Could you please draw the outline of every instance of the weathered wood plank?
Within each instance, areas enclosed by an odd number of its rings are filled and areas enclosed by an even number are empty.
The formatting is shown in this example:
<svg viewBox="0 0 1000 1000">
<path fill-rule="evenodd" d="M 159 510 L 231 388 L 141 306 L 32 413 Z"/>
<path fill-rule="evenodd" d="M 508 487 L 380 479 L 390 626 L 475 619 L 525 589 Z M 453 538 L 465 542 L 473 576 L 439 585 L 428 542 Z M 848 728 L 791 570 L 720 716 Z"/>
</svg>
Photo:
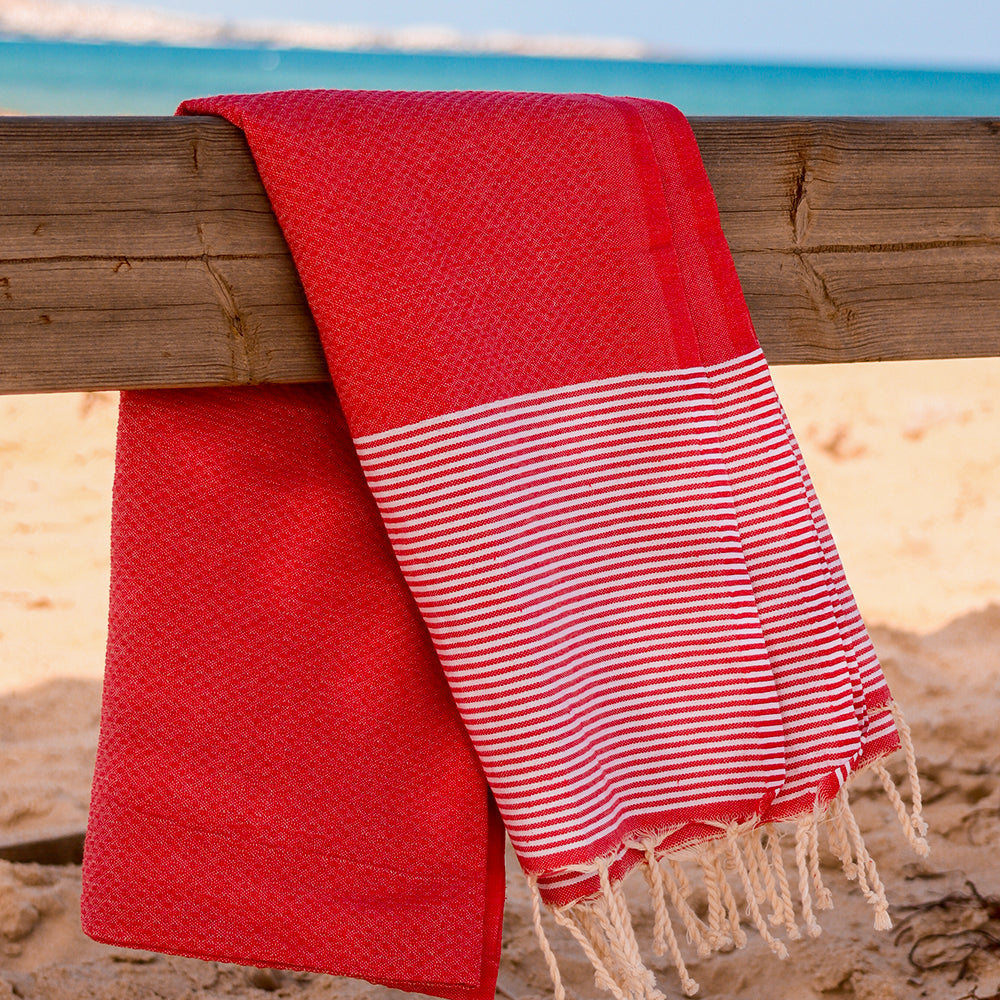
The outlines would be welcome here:
<svg viewBox="0 0 1000 1000">
<path fill-rule="evenodd" d="M 40 837 L 36 834 L 18 838 L 8 837 L 0 840 L 0 859 L 16 863 L 32 863 L 50 865 L 78 865 L 82 863 L 85 838 L 85 831 L 81 829 L 73 829 L 64 831 L 51 833 Z"/>
<path fill-rule="evenodd" d="M 209 255 L 168 258 L 146 257 L 51 259 L 0 264 L 0 296 L 11 295 L 5 308 L 0 304 L 0 387 L 12 391 L 45 391 L 64 388 L 134 387 L 144 385 L 198 385 L 320 380 L 328 378 L 316 331 L 288 254 L 271 256 L 215 257 Z"/>
<path fill-rule="evenodd" d="M 705 119 L 693 123 L 719 203 L 723 224 L 763 347 L 772 362 L 844 361 L 993 355 L 1000 353 L 1000 144 L 1000 121 L 980 119 Z"/>
<path fill-rule="evenodd" d="M 13 391 L 165 385 L 192 385 L 324 380 L 328 377 L 312 320 L 293 265 L 241 133 L 219 119 L 120 119 L 0 119 L 0 390 Z"/>
<path fill-rule="evenodd" d="M 288 254 L 240 131 L 217 119 L 11 119 L 0 119 L 0 391 L 315 381 L 327 378 L 314 327 Z M 977 119 L 694 119 L 695 128 L 761 342 L 774 363 L 1000 355 L 1000 121 Z"/>
</svg>

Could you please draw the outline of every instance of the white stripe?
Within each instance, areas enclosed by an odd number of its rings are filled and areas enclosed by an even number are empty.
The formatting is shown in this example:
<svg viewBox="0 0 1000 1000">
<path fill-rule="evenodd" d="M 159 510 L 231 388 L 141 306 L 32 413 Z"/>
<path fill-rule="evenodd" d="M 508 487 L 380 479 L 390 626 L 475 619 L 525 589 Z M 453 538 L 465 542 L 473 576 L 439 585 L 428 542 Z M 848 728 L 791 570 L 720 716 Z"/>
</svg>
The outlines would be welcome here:
<svg viewBox="0 0 1000 1000">
<path fill-rule="evenodd" d="M 630 409 L 625 417 L 617 407 L 608 411 L 618 415 L 618 420 L 608 421 L 587 408 L 573 418 L 567 417 L 542 428 L 533 420 L 525 420 L 521 424 L 536 433 L 498 442 L 495 429 L 491 429 L 476 437 L 463 437 L 444 448 L 393 454 L 390 458 L 366 456 L 364 461 L 372 466 L 371 478 L 381 487 L 391 483 L 418 480 L 430 469 L 436 472 L 456 468 L 482 468 L 476 457 L 484 453 L 493 457 L 508 456 L 505 464 L 512 464 L 520 454 L 547 450 L 570 451 L 569 443 L 576 440 L 593 441 L 592 428 L 599 429 L 601 441 L 633 442 L 652 435 L 653 430 L 672 427 L 676 433 L 670 440 L 683 441 L 716 440 L 717 422 L 711 413 L 692 419 L 689 408 L 676 406 L 677 417 L 669 417 L 661 405 L 655 403 Z M 401 454 L 410 454 L 411 458 L 403 460 Z M 505 433 L 510 434 L 511 427 L 505 427 Z"/>
<path fill-rule="evenodd" d="M 467 517 L 453 516 L 449 523 L 456 530 L 411 530 L 410 524 L 396 525 L 390 515 L 385 518 L 387 532 L 393 541 L 412 548 L 419 546 L 422 541 L 433 540 L 435 549 L 446 540 L 474 540 L 474 532 L 494 534 L 500 543 L 521 537 L 526 522 L 535 529 L 529 534 L 539 535 L 544 528 L 563 526 L 565 514 L 580 510 L 584 498 L 574 491 L 571 498 L 559 503 L 546 502 L 544 516 L 531 518 L 529 504 L 506 516 L 485 519 L 478 514 Z M 725 504 L 727 481 L 723 474 L 706 480 L 712 486 L 692 486 L 686 490 L 672 490 L 665 503 L 647 503 L 642 506 L 643 513 L 668 513 L 674 518 L 694 517 L 701 508 L 698 501 L 716 501 L 720 512 L 731 513 Z M 617 491 L 614 501 L 595 504 L 588 511 L 586 524 L 594 524 L 628 515 L 637 498 L 653 492 L 647 482 Z M 414 518 L 415 524 L 419 526 L 422 519 Z"/>
<path fill-rule="evenodd" d="M 652 505 L 643 509 L 643 514 L 648 512 L 659 516 L 647 517 L 628 512 L 627 523 L 635 527 L 648 528 L 662 534 L 678 534 L 682 528 L 688 528 L 696 522 L 701 530 L 694 532 L 689 531 L 682 536 L 687 543 L 693 538 L 697 543 L 691 550 L 700 550 L 703 544 L 715 539 L 723 539 L 730 544 L 738 544 L 739 538 L 734 519 L 717 517 L 691 518 L 688 523 L 674 521 L 674 508 Z M 523 554 L 534 555 L 552 546 L 551 539 L 544 536 L 530 545 L 525 545 L 523 538 L 512 532 L 507 540 L 500 544 L 486 543 L 478 539 L 467 539 L 464 543 L 445 546 L 434 546 L 434 563 L 411 562 L 415 572 L 428 573 L 437 568 L 458 565 L 469 560 L 468 550 L 472 545 L 478 562 L 487 562 L 515 549 Z M 605 517 L 588 519 L 586 528 L 560 534 L 560 549 L 565 542 L 584 540 L 589 544 L 598 538 L 607 537 L 607 526 L 620 524 L 621 511 L 614 511 Z M 448 553 L 465 552 L 465 555 L 442 559 L 441 552 Z M 677 552 L 687 551 L 685 547 L 678 546 Z M 650 533 L 644 532 L 640 537 L 645 538 Z M 617 536 L 621 540 L 623 533 L 619 532 Z M 414 586 L 419 588 L 419 579 Z"/>
<path fill-rule="evenodd" d="M 706 819 L 725 815 L 725 803 L 754 801 L 786 780 L 782 734 L 791 731 L 786 787 L 804 786 L 848 761 L 860 745 L 863 693 L 848 655 L 852 600 L 834 561 L 800 462 L 760 352 L 706 369 L 624 376 L 517 396 L 357 439 L 363 464 L 408 581 L 435 641 L 455 697 L 521 856 L 534 859 L 555 851 L 584 850 L 618 827 L 679 805 L 704 811 Z M 826 731 L 809 724 L 817 703 L 829 717 Z"/>
<path fill-rule="evenodd" d="M 437 417 L 433 417 L 393 429 L 362 436 L 355 439 L 355 444 L 368 450 L 395 437 L 404 437 L 409 441 L 421 440 L 423 431 L 433 428 L 446 428 L 449 437 L 454 437 L 462 426 L 474 425 L 480 420 L 500 416 L 507 422 L 512 422 L 521 411 L 536 412 L 549 404 L 562 412 L 567 410 L 566 400 L 593 402 L 631 394 L 627 390 L 633 390 L 636 395 L 656 395 L 658 390 L 662 392 L 680 392 L 693 385 L 707 388 L 705 369 L 695 367 L 657 373 L 642 373 L 599 379 L 570 386 L 560 386 L 483 404 Z"/>
<path fill-rule="evenodd" d="M 677 509 L 686 509 L 694 498 L 712 496 L 726 496 L 729 485 L 728 476 L 721 464 L 697 478 L 677 476 L 669 480 L 669 486 L 651 480 L 647 474 L 661 469 L 661 462 L 637 462 L 630 464 L 628 476 L 614 477 L 597 474 L 610 468 L 610 460 L 598 466 L 582 464 L 562 471 L 558 477 L 559 487 L 554 489 L 550 473 L 536 477 L 519 477 L 513 483 L 510 476 L 498 482 L 502 488 L 463 493 L 453 491 L 442 495 L 447 502 L 426 506 L 414 504 L 409 515 L 401 505 L 387 504 L 383 518 L 387 528 L 410 538 L 434 534 L 434 527 L 421 532 L 413 529 L 421 525 L 461 524 L 474 526 L 502 512 L 508 521 L 538 508 L 540 501 L 539 492 L 544 492 L 544 509 L 548 512 L 579 507 L 583 502 L 612 497 L 620 504 L 624 498 L 658 493 L 665 499 L 670 498 Z M 466 515 L 460 519 L 455 518 L 456 508 Z M 375 499 L 381 505 L 382 497 L 375 491 Z"/>
</svg>

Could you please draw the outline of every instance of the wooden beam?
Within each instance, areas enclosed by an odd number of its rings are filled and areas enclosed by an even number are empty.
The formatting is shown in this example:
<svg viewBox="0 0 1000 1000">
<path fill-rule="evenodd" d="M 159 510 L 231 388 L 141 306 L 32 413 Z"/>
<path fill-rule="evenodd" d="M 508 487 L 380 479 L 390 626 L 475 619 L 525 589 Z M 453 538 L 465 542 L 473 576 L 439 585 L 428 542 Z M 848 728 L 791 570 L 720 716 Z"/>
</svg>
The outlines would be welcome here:
<svg viewBox="0 0 1000 1000">
<path fill-rule="evenodd" d="M 320 381 L 328 377 L 311 316 L 241 132 L 218 118 L 0 118 L 0 392 Z M 981 119 L 728 119 L 693 120 L 760 341 L 773 363 L 1000 355 L 1000 121 Z"/>
<path fill-rule="evenodd" d="M 220 119 L 22 119 L 0 119 L 0 390 L 14 391 L 323 380 L 327 375 L 316 333 L 295 271 L 241 132 Z"/>
<path fill-rule="evenodd" d="M 0 859 L 16 863 L 32 863 L 50 865 L 78 865 L 82 863 L 85 838 L 85 830 L 76 828 L 60 831 L 51 831 L 43 835 L 34 834 L 18 837 L 7 836 L 0 839 Z"/>
</svg>

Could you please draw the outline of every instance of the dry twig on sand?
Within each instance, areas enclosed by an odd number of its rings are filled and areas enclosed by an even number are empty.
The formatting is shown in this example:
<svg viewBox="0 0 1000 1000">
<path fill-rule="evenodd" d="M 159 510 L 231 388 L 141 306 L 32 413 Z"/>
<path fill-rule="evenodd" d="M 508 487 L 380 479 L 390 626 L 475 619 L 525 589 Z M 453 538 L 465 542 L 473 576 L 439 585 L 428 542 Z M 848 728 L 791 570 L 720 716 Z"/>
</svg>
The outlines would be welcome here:
<svg viewBox="0 0 1000 1000">
<path fill-rule="evenodd" d="M 896 945 L 912 941 L 907 960 L 921 973 L 956 968 L 952 986 L 969 976 L 971 963 L 977 956 L 1000 952 L 1000 896 L 982 895 L 971 880 L 966 880 L 967 892 L 956 891 L 925 903 L 900 906 L 899 910 L 910 912 L 897 926 Z M 937 911 L 950 929 L 919 933 L 919 916 Z M 960 1000 L 1000 1000 L 1000 990 L 988 996 L 979 997 L 975 989 Z"/>
</svg>

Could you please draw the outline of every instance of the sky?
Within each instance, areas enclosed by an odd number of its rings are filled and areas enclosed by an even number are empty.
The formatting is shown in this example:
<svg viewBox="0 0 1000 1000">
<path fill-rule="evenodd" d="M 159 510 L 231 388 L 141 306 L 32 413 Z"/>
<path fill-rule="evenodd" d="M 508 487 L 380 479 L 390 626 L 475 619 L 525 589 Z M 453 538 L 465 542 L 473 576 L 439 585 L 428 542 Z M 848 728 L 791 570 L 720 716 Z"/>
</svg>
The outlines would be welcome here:
<svg viewBox="0 0 1000 1000">
<path fill-rule="evenodd" d="M 668 0 L 357 0 L 131 0 L 139 5 L 239 20 L 257 19 L 290 20 L 396 27 L 419 25 L 445 25 L 473 35 L 498 30 L 527 34 L 564 34 L 629 37 L 684 56 L 778 61 L 946 67 L 955 68 L 1000 67 L 1000 2 L 996 0 L 833 0 L 696 0 L 672 5 Z"/>
</svg>

